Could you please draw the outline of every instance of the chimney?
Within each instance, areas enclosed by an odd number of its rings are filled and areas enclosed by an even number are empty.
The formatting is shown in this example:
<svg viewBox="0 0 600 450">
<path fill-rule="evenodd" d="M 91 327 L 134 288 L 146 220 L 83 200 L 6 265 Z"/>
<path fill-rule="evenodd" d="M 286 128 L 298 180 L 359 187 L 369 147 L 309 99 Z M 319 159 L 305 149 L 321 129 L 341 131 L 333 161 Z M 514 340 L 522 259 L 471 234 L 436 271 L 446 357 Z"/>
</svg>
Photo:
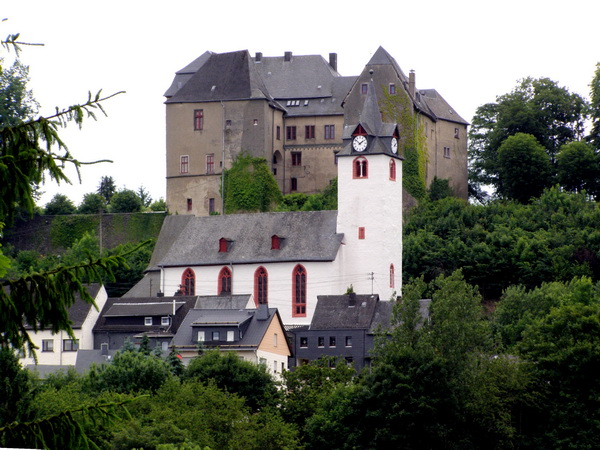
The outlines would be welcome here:
<svg viewBox="0 0 600 450">
<path fill-rule="evenodd" d="M 255 63 L 258 63 L 262 61 L 262 52 L 256 52 L 255 57 Z"/>
<path fill-rule="evenodd" d="M 292 57 L 292 52 L 290 51 L 286 51 L 284 54 L 284 61 L 289 62 L 291 61 Z"/>
<path fill-rule="evenodd" d="M 416 88 L 416 77 L 415 72 L 414 70 L 410 70 L 409 75 L 409 93 L 412 98 L 416 97 L 415 96 Z"/>
<path fill-rule="evenodd" d="M 329 64 L 333 69 L 333 70 L 337 71 L 337 53 L 329 53 Z"/>
</svg>

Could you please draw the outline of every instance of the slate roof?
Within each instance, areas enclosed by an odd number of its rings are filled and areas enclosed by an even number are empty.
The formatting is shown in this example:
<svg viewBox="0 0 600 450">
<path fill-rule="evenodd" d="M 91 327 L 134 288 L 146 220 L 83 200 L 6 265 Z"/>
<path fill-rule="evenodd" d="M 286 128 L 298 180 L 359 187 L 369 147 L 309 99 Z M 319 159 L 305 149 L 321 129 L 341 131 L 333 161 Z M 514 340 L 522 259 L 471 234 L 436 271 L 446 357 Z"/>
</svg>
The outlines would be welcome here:
<svg viewBox="0 0 600 450">
<path fill-rule="evenodd" d="M 186 103 L 258 99 L 272 100 L 262 80 L 256 69 L 247 50 L 219 54 L 213 53 L 207 56 L 207 60 L 198 62 L 199 68 L 172 96 L 167 99 L 166 103 Z"/>
<path fill-rule="evenodd" d="M 87 371 L 91 366 L 93 364 L 99 365 L 104 363 L 108 363 L 110 360 L 118 350 L 106 350 L 107 354 L 103 354 L 101 350 L 97 349 L 91 350 L 83 350 L 79 349 L 77 353 L 76 363 L 75 368 L 78 373 L 83 373 Z"/>
<path fill-rule="evenodd" d="M 416 91 L 417 97 L 423 99 L 435 116 L 445 120 L 462 124 L 468 124 L 446 101 L 435 89 L 426 89 Z"/>
<path fill-rule="evenodd" d="M 252 214 L 221 215 L 201 217 L 175 215 L 166 217 L 162 229 L 173 227 L 179 229 L 179 233 L 160 233 L 157 247 L 170 249 L 159 259 L 154 259 L 154 270 L 164 266 L 193 266 L 301 261 L 334 261 L 344 235 L 336 232 L 337 211 L 307 211 L 305 212 L 283 212 Z M 274 234 L 284 239 L 280 250 L 271 250 L 271 239 Z M 231 241 L 229 252 L 219 252 L 219 241 L 222 237 Z"/>
<path fill-rule="evenodd" d="M 212 309 L 216 310 L 229 309 L 245 309 L 251 296 L 250 294 L 241 294 L 243 295 L 217 296 L 198 296 L 193 309 Z"/>
<path fill-rule="evenodd" d="M 132 303 L 122 302 L 114 302 L 103 315 L 106 317 L 117 317 L 148 316 L 165 316 L 173 314 L 173 309 L 177 310 L 183 306 L 185 302 L 176 302 L 174 307 L 172 301 L 170 302 L 152 302 L 142 303 L 136 302 Z"/>
<path fill-rule="evenodd" d="M 206 51 L 202 55 L 182 69 L 176 72 L 176 75 L 169 89 L 165 92 L 164 96 L 171 97 L 189 81 L 193 75 L 195 73 L 199 70 L 210 57 L 214 53 L 210 51 Z"/>
<path fill-rule="evenodd" d="M 247 349 L 258 348 L 265 335 L 273 319 L 281 321 L 276 308 L 269 308 L 265 305 L 261 305 L 258 309 L 230 310 L 207 310 L 193 309 L 189 311 L 173 340 L 173 345 L 180 348 L 197 346 L 193 334 L 193 325 L 204 326 L 219 325 L 224 326 L 233 324 L 240 326 L 248 320 L 251 320 L 243 335 L 242 339 L 232 342 L 219 342 L 218 347 L 222 349 Z M 211 342 L 205 342 L 206 347 L 212 347 Z"/>
<path fill-rule="evenodd" d="M 349 295 L 334 295 L 318 296 L 317 304 L 309 330 L 361 329 L 372 330 L 378 325 L 389 326 L 391 318 L 392 302 L 380 302 L 378 295 L 366 295 L 353 294 Z M 379 305 L 386 303 L 386 305 L 382 306 Z"/>
</svg>

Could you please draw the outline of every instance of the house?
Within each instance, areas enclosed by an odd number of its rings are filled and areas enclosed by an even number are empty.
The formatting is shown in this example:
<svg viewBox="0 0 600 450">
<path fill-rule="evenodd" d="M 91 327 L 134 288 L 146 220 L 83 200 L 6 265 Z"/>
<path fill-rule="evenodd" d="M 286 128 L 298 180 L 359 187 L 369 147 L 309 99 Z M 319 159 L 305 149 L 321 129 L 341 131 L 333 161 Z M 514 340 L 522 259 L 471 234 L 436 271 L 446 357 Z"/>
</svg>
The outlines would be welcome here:
<svg viewBox="0 0 600 450">
<path fill-rule="evenodd" d="M 384 300 L 396 298 L 401 292 L 402 255 L 402 157 L 398 150 L 398 140 L 402 137 L 397 124 L 383 122 L 375 94 L 374 82 L 370 82 L 370 89 L 366 95 L 355 123 L 346 123 L 341 131 L 342 145 L 337 154 L 338 194 L 338 211 L 281 212 L 256 214 L 217 215 L 199 217 L 191 215 L 172 215 L 165 218 L 146 277 L 132 291 L 171 296 L 177 293 L 189 296 L 250 294 L 256 308 L 264 304 L 278 310 L 284 324 L 310 325 L 319 295 L 338 295 L 353 286 L 355 292 L 377 294 Z"/>
<path fill-rule="evenodd" d="M 374 344 L 374 339 L 377 332 L 383 332 L 389 329 L 391 325 L 392 309 L 395 302 L 381 301 L 377 295 L 359 295 L 353 293 L 344 295 L 324 296 L 318 297 L 315 313 L 310 325 L 292 330 L 294 356 L 290 362 L 290 366 L 300 366 L 324 356 L 344 359 L 347 363 L 352 365 L 358 370 L 370 365 L 371 354 Z"/>
<path fill-rule="evenodd" d="M 66 334 L 63 330 L 55 334 L 50 330 L 39 330 L 34 333 L 32 327 L 28 326 L 30 337 L 38 349 L 36 352 L 37 364 L 32 355 L 25 355 L 21 360 L 22 366 L 37 371 L 42 375 L 55 371 L 60 368 L 75 366 L 79 349 L 94 349 L 93 328 L 99 315 L 107 300 L 107 294 L 105 288 L 99 284 L 91 284 L 86 286 L 87 291 L 94 300 L 96 307 L 92 304 L 84 302 L 78 294 L 74 303 L 69 309 L 68 314 L 75 339 Z"/>
<path fill-rule="evenodd" d="M 434 177 L 449 179 L 456 196 L 467 198 L 467 123 L 435 89 L 417 89 L 415 71 L 406 76 L 392 56 L 380 46 L 359 76 L 343 76 L 337 72 L 337 54 L 331 52 L 327 61 L 319 55 L 296 55 L 286 51 L 283 56 L 266 57 L 257 52 L 253 58 L 246 50 L 220 54 L 207 52 L 178 72 L 165 94 L 166 100 L 167 207 L 171 213 L 201 216 L 223 211 L 220 192 L 223 169 L 229 168 L 238 154 L 243 150 L 268 161 L 283 194 L 295 192 L 313 193 L 324 189 L 337 174 L 337 155 L 344 147 L 343 127 L 357 123 L 368 93 L 375 96 L 378 103 L 384 102 L 386 96 L 392 96 L 410 107 L 427 147 L 426 183 L 428 187 Z"/>
<path fill-rule="evenodd" d="M 186 363 L 191 359 L 197 356 L 199 349 L 217 349 L 224 351 L 235 352 L 240 358 L 258 364 L 264 364 L 270 373 L 276 376 L 288 369 L 288 359 L 291 355 L 291 349 L 286 338 L 284 327 L 277 309 L 269 308 L 266 304 L 254 309 L 192 309 L 187 314 L 173 341 L 173 345 Z"/>
</svg>

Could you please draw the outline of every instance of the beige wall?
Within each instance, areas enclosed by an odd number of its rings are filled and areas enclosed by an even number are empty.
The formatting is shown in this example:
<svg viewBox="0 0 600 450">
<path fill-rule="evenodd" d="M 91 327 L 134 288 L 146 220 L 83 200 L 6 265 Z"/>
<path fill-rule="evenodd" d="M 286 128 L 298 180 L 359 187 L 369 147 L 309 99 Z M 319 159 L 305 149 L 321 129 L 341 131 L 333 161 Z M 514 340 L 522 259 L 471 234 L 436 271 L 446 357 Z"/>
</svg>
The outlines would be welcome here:
<svg viewBox="0 0 600 450">
<path fill-rule="evenodd" d="M 286 357 L 291 354 L 287 344 L 285 332 L 276 316 L 274 317 L 271 322 L 259 346 L 258 350 Z M 277 335 L 276 344 L 275 343 L 275 334 Z"/>
</svg>

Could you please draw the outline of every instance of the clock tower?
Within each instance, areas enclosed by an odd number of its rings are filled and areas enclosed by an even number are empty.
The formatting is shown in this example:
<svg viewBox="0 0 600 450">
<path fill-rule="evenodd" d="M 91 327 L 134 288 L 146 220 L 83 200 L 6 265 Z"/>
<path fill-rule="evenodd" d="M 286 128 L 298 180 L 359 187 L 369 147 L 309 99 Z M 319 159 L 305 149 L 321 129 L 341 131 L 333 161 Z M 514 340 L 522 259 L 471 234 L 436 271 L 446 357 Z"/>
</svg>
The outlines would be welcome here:
<svg viewBox="0 0 600 450">
<path fill-rule="evenodd" d="M 401 295 L 402 265 L 402 158 L 398 152 L 399 133 L 397 124 L 383 122 L 371 82 L 358 123 L 345 125 L 343 135 L 344 147 L 337 156 L 338 164 L 338 206 L 337 227 L 338 233 L 345 233 L 340 256 L 341 282 L 352 286 L 357 294 L 378 294 L 383 301 Z"/>
</svg>

